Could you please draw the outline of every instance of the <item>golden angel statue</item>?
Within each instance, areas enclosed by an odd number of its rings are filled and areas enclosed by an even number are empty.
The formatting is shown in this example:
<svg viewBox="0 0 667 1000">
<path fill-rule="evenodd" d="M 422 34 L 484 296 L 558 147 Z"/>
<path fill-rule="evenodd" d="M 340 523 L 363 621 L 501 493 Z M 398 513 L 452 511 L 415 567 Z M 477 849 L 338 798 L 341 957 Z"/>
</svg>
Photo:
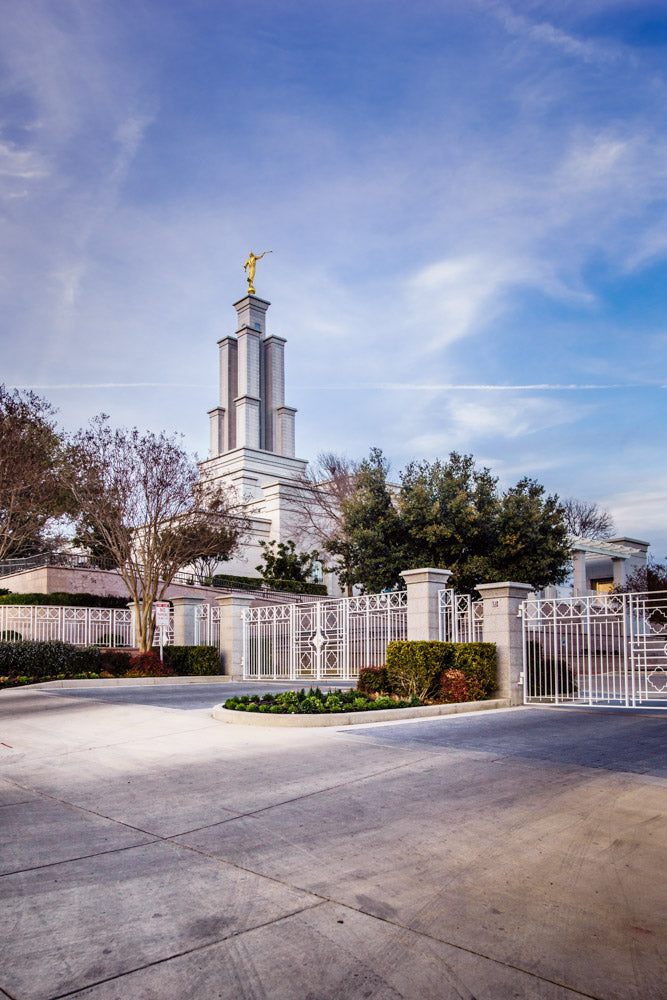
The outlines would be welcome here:
<svg viewBox="0 0 667 1000">
<path fill-rule="evenodd" d="M 247 260 L 243 265 L 243 269 L 248 272 L 247 278 L 248 288 L 248 294 L 255 294 L 254 281 L 256 269 L 256 262 L 268 253 L 272 253 L 274 251 L 265 251 L 258 255 L 255 255 L 251 250 Z"/>
</svg>

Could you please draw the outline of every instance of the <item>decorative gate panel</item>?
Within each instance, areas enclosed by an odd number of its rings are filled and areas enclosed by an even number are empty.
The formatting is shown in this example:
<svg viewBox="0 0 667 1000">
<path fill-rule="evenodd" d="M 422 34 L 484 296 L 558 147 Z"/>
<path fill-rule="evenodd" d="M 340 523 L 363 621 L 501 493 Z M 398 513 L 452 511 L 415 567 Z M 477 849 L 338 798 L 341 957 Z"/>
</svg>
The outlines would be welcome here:
<svg viewBox="0 0 667 1000">
<path fill-rule="evenodd" d="M 481 600 L 473 601 L 471 594 L 458 594 L 452 589 L 443 589 L 438 592 L 439 622 L 439 635 L 440 641 L 458 643 L 481 642 L 483 633 L 483 604 Z"/>
<path fill-rule="evenodd" d="M 407 638 L 407 600 L 405 592 L 400 592 L 287 605 L 279 605 L 245 609 L 243 623 L 243 670 L 245 678 L 288 679 L 347 679 L 358 674 L 360 667 L 385 664 L 387 642 Z"/>
<path fill-rule="evenodd" d="M 522 606 L 523 627 L 525 702 L 561 703 L 637 707 L 667 708 L 667 593 L 647 593 L 643 594 L 614 594 L 556 600 L 528 600 Z"/>
</svg>

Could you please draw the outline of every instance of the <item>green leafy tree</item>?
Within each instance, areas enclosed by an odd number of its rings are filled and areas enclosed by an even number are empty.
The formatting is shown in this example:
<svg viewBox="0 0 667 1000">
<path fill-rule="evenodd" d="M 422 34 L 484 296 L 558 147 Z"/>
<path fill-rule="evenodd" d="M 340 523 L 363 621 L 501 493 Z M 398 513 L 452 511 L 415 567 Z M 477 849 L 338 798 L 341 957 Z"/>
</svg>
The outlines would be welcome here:
<svg viewBox="0 0 667 1000">
<path fill-rule="evenodd" d="M 388 464 L 380 449 L 372 448 L 368 459 L 361 462 L 357 470 L 355 487 L 351 495 L 342 501 L 343 521 L 342 538 L 332 540 L 327 547 L 329 552 L 339 557 L 339 580 L 343 586 L 359 584 L 364 592 L 372 593 L 395 588 L 401 584 L 400 570 L 405 569 L 405 532 L 387 481 Z"/>
<path fill-rule="evenodd" d="M 499 491 L 497 479 L 488 468 L 478 468 L 472 456 L 452 453 L 447 462 L 412 462 L 401 475 L 401 486 L 394 498 L 386 482 L 387 467 L 380 451 L 374 449 L 369 460 L 361 465 L 357 489 L 344 507 L 345 535 L 348 541 L 349 580 L 372 592 L 400 584 L 400 570 L 429 566 L 452 570 L 452 585 L 461 591 L 473 589 L 479 583 L 510 579 L 529 583 L 537 589 L 566 579 L 570 555 L 567 531 L 558 497 L 546 495 L 542 485 L 526 477 L 505 492 Z"/>
<path fill-rule="evenodd" d="M 263 561 L 256 568 L 266 582 L 288 581 L 305 582 L 309 580 L 312 572 L 314 562 L 319 561 L 319 554 L 315 549 L 311 552 L 297 552 L 295 542 L 289 539 L 286 543 L 273 540 L 268 543 L 261 541 L 260 545 L 263 551 Z"/>
</svg>

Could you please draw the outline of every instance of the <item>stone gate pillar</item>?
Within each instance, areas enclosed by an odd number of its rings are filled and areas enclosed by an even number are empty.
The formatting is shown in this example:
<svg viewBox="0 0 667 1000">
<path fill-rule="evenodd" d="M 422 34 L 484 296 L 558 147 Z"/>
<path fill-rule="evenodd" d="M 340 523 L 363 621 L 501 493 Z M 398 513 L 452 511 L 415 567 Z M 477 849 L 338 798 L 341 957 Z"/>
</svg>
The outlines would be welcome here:
<svg viewBox="0 0 667 1000">
<path fill-rule="evenodd" d="M 254 597 L 233 593 L 216 598 L 220 611 L 220 648 L 223 672 L 225 675 L 240 676 L 243 670 L 243 631 L 242 610 L 253 605 Z"/>
<path fill-rule="evenodd" d="M 438 591 L 447 587 L 451 571 L 433 568 L 424 568 L 400 572 L 407 586 L 407 637 L 408 641 L 419 640 L 439 640 L 439 622 Z"/>
<path fill-rule="evenodd" d="M 197 610 L 204 604 L 204 598 L 184 596 L 170 598 L 174 611 L 174 646 L 192 646 L 196 644 L 196 618 Z"/>
<path fill-rule="evenodd" d="M 499 697 L 509 698 L 511 705 L 523 704 L 524 686 L 521 678 L 523 671 L 523 648 L 522 621 L 519 615 L 519 607 L 533 590 L 530 585 L 513 582 L 478 584 L 476 588 L 483 600 L 483 641 L 495 643 L 497 652 L 497 671 L 499 691 Z"/>
</svg>

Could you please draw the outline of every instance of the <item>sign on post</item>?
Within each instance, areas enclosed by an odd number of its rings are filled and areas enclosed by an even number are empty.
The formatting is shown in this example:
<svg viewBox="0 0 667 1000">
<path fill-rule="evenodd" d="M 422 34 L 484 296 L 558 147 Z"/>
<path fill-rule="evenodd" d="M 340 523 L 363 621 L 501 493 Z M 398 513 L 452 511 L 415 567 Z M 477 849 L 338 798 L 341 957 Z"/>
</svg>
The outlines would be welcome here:
<svg viewBox="0 0 667 1000">
<path fill-rule="evenodd" d="M 169 602 L 163 601 L 156 601 L 153 605 L 155 616 L 155 625 L 159 630 L 159 638 L 160 660 L 163 661 L 163 650 L 164 628 L 168 627 L 170 623 L 170 606 Z"/>
</svg>

